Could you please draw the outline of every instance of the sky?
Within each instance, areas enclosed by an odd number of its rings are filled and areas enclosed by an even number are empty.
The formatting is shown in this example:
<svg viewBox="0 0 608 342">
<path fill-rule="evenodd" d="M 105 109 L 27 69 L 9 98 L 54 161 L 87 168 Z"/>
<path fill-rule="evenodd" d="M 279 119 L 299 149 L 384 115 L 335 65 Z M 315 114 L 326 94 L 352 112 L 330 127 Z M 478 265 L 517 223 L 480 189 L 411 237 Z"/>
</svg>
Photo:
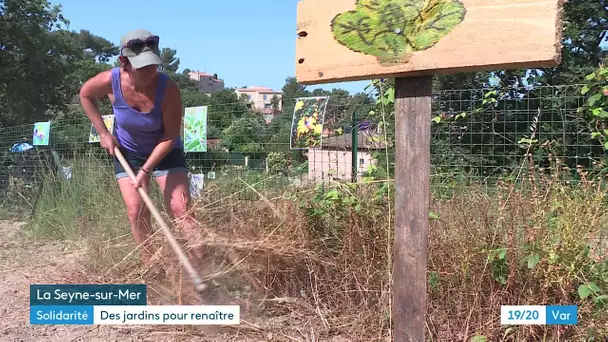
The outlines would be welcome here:
<svg viewBox="0 0 608 342">
<path fill-rule="evenodd" d="M 118 45 L 123 34 L 133 29 L 144 28 L 159 36 L 161 48 L 168 47 L 177 50 L 176 56 L 180 59 L 180 71 L 187 68 L 217 75 L 224 80 L 226 88 L 248 86 L 265 86 L 280 91 L 288 76 L 295 76 L 295 53 L 297 10 L 297 0 L 258 0 L 254 1 L 232 0 L 209 1 L 191 0 L 160 1 L 156 0 L 116 0 L 94 1 L 72 0 L 50 1 L 54 5 L 62 5 L 62 13 L 70 22 L 68 29 L 77 31 L 85 29 Z M 324 89 L 341 88 L 353 93 L 362 92 L 369 81 L 362 81 L 306 86 L 310 90 L 320 88 Z"/>
</svg>

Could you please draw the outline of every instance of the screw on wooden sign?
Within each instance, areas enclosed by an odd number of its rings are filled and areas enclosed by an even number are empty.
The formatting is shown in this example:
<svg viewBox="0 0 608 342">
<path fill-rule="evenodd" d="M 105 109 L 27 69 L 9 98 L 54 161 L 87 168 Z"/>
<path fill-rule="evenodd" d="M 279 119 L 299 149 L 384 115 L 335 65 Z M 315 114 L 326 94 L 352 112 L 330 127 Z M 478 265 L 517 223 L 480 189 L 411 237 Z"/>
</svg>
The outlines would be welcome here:
<svg viewBox="0 0 608 342">
<path fill-rule="evenodd" d="M 384 78 L 396 78 L 395 123 L 396 131 L 395 200 L 396 204 L 393 283 L 394 341 L 425 341 L 426 279 L 430 191 L 430 132 L 432 75 L 486 70 L 535 68 L 557 66 L 561 62 L 562 20 L 562 0 L 300 0 L 297 8 L 296 79 L 305 85 Z"/>
</svg>

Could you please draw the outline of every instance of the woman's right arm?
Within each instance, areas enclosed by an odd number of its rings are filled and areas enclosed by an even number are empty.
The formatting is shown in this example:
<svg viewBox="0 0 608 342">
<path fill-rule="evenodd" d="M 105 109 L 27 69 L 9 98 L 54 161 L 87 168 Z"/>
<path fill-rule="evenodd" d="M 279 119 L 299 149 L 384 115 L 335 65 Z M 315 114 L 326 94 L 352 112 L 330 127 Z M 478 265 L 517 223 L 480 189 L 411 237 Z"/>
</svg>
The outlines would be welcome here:
<svg viewBox="0 0 608 342">
<path fill-rule="evenodd" d="M 98 99 L 102 98 L 112 93 L 112 70 L 107 70 L 96 75 L 85 82 L 80 90 L 80 99 L 81 105 L 85 113 L 100 136 L 102 148 L 104 148 L 112 155 L 114 155 L 114 146 L 115 139 L 106 127 L 98 106 Z"/>
<path fill-rule="evenodd" d="M 112 92 L 111 75 L 111 69 L 100 73 L 86 81 L 80 89 L 80 102 L 86 116 L 88 117 L 98 133 L 102 136 L 102 133 L 109 133 L 103 121 L 98 105 L 98 99 L 102 98 Z"/>
</svg>

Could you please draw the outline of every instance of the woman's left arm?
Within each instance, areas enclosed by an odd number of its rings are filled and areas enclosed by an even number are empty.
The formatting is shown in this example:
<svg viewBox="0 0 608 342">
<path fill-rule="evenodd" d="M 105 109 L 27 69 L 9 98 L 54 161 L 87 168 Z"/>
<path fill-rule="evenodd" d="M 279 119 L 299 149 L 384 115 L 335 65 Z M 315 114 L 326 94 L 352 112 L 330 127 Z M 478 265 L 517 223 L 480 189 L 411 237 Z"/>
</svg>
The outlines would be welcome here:
<svg viewBox="0 0 608 342">
<path fill-rule="evenodd" d="M 165 100 L 162 106 L 162 111 L 164 130 L 164 136 L 154 149 L 149 157 L 142 167 L 147 173 L 151 173 L 154 168 L 172 149 L 177 140 L 180 136 L 182 119 L 182 102 L 180 89 L 175 82 L 168 78 L 165 96 Z"/>
</svg>

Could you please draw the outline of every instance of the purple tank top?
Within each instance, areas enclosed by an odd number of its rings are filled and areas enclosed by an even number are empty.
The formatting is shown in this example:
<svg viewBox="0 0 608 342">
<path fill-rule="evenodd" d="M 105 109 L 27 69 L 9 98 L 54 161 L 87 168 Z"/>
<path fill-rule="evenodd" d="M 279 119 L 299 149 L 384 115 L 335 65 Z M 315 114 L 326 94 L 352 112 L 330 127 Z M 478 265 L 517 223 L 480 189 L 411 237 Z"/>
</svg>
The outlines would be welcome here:
<svg viewBox="0 0 608 342">
<path fill-rule="evenodd" d="M 130 107 L 123 98 L 120 82 L 120 68 L 116 67 L 112 69 L 112 86 L 114 97 L 114 101 L 113 105 L 115 124 L 114 133 L 121 147 L 130 151 L 148 154 L 154 149 L 164 135 L 164 128 L 162 114 L 162 107 L 168 75 L 164 73 L 159 73 L 159 82 L 155 96 L 154 108 L 148 113 L 141 112 Z M 174 148 L 181 148 L 183 144 L 179 136 Z"/>
</svg>

